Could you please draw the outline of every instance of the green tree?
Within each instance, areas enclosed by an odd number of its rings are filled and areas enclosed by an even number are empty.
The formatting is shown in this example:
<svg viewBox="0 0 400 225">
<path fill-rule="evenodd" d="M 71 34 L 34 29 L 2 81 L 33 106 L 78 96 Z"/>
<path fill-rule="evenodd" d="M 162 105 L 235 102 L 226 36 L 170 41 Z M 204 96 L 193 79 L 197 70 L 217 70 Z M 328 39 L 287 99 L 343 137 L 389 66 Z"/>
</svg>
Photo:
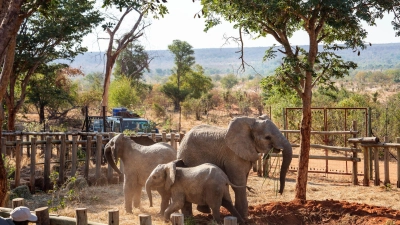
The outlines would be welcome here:
<svg viewBox="0 0 400 225">
<path fill-rule="evenodd" d="M 191 45 L 187 42 L 178 40 L 174 40 L 172 44 L 168 46 L 169 50 L 174 54 L 174 58 L 175 66 L 172 70 L 172 75 L 168 79 L 167 83 L 161 88 L 161 91 L 173 100 L 176 111 L 180 110 L 180 102 L 184 101 L 184 100 L 189 93 L 187 89 L 182 88 L 184 82 L 187 75 L 187 73 L 191 72 L 191 68 L 195 63 L 194 52 Z"/>
<path fill-rule="evenodd" d="M 158 0 L 151 0 L 147 1 L 143 0 L 103 0 L 103 7 L 106 8 L 116 7 L 121 13 L 119 17 L 115 16 L 110 16 L 111 19 L 101 26 L 109 36 L 109 41 L 106 53 L 106 66 L 105 77 L 103 86 L 102 105 L 103 106 L 107 107 L 108 103 L 108 95 L 111 78 L 111 74 L 115 63 L 120 53 L 132 43 L 142 37 L 145 29 L 151 25 L 150 23 L 146 23 L 143 19 L 153 14 L 153 18 L 157 19 L 168 13 L 167 7 Z M 132 23 L 132 25 L 129 31 L 122 34 L 121 25 L 128 15 L 132 12 L 136 13 L 137 18 Z"/>
<path fill-rule="evenodd" d="M 50 118 L 56 118 L 64 116 L 72 109 L 76 107 L 75 103 L 77 98 L 77 84 L 72 82 L 69 78 L 69 76 L 82 75 L 81 71 L 70 68 L 64 64 L 55 64 L 48 66 L 44 65 L 38 69 L 38 73 L 35 73 L 30 80 L 27 89 L 27 103 L 30 103 L 34 105 L 39 115 L 39 122 L 43 123 L 45 119 L 45 113 L 46 107 Z"/>
<path fill-rule="evenodd" d="M 201 97 L 203 93 L 207 92 L 213 88 L 212 79 L 204 74 L 204 70 L 200 65 L 196 64 L 197 65 L 193 66 L 192 70 L 187 73 L 185 77 L 185 79 L 182 83 L 182 88 L 190 90 L 190 94 L 189 97 L 197 99 Z"/>
<path fill-rule="evenodd" d="M 81 88 L 79 91 L 78 101 L 78 105 L 82 107 L 86 106 L 91 107 L 96 107 L 100 106 L 101 101 L 102 97 L 102 86 L 104 78 L 104 77 L 103 73 L 99 72 L 95 72 L 89 74 L 85 76 L 81 82 Z"/>
<path fill-rule="evenodd" d="M 139 98 L 136 91 L 131 85 L 131 81 L 130 79 L 126 77 L 122 77 L 122 78 L 112 81 L 110 87 L 110 107 L 124 107 L 132 109 L 139 101 Z"/>
<path fill-rule="evenodd" d="M 15 57 L 10 74 L 9 85 L 4 97 L 7 106 L 8 114 L 8 130 L 14 130 L 15 124 L 15 116 L 24 103 L 28 84 L 31 77 L 35 72 L 37 68 L 48 63 L 58 59 L 68 59 L 72 60 L 75 56 L 83 52 L 87 51 L 87 48 L 81 46 L 82 38 L 91 31 L 92 28 L 98 24 L 102 20 L 98 11 L 94 10 L 93 1 L 85 0 L 86 1 L 74 0 L 59 0 L 52 5 L 51 9 L 44 11 L 45 15 L 37 11 L 31 16 L 24 20 L 18 34 L 16 41 Z"/>
<path fill-rule="evenodd" d="M 366 48 L 365 40 L 367 33 L 362 27 L 362 21 L 370 25 L 375 25 L 375 20 L 382 17 L 384 13 L 395 10 L 394 8 L 400 2 L 396 1 L 373 0 L 366 2 L 362 0 L 348 1 L 343 0 L 299 1 L 282 0 L 276 1 L 250 1 L 232 0 L 228 4 L 211 0 L 202 0 L 202 12 L 206 20 L 206 30 L 220 23 L 220 16 L 230 22 L 234 23 L 234 27 L 239 29 L 241 38 L 243 33 L 254 33 L 261 38 L 271 34 L 281 45 L 280 49 L 274 46 L 267 50 L 264 59 L 271 59 L 275 57 L 277 50 L 284 54 L 281 65 L 275 70 L 275 84 L 284 85 L 293 89 L 300 97 L 302 101 L 301 141 L 299 167 L 297 178 L 295 199 L 306 199 L 306 193 L 312 121 L 311 114 L 312 92 L 313 87 L 325 85 L 332 86 L 331 78 L 339 78 L 347 75 L 349 70 L 356 67 L 355 63 L 344 61 L 335 51 L 345 49 L 351 49 L 357 52 Z M 290 39 L 297 30 L 304 30 L 308 36 L 308 49 L 291 44 Z M 394 20 L 395 29 L 399 31 L 398 20 Z M 398 6 L 396 11 L 400 11 Z M 243 51 L 241 56 L 243 61 Z"/>
<path fill-rule="evenodd" d="M 114 75 L 117 80 L 120 76 L 124 76 L 130 78 L 132 82 L 138 85 L 140 80 L 142 78 L 144 71 L 150 71 L 149 66 L 150 63 L 153 58 L 150 58 L 148 54 L 142 45 L 138 44 L 129 43 L 126 49 L 121 52 L 116 61 L 116 66 L 114 70 Z"/>
<path fill-rule="evenodd" d="M 220 82 L 221 82 L 222 87 L 229 90 L 233 88 L 235 85 L 239 83 L 239 81 L 237 77 L 233 74 L 229 74 L 221 78 Z"/>
</svg>

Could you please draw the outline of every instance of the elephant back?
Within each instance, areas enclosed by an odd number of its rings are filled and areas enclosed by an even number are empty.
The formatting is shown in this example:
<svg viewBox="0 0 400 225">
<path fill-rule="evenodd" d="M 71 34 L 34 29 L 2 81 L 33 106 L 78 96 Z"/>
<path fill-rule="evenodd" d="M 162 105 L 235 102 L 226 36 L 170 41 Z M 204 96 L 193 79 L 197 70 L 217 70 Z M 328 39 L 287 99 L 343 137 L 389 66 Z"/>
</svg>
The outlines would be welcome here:
<svg viewBox="0 0 400 225">
<path fill-rule="evenodd" d="M 204 163 L 211 163 L 221 167 L 222 161 L 221 163 L 222 157 L 227 151 L 226 147 L 224 143 L 224 138 L 226 134 L 227 130 L 223 128 L 207 125 L 200 125 L 193 128 L 185 135 L 180 144 L 177 154 L 177 159 L 182 159 L 186 166 L 197 166 Z"/>
</svg>

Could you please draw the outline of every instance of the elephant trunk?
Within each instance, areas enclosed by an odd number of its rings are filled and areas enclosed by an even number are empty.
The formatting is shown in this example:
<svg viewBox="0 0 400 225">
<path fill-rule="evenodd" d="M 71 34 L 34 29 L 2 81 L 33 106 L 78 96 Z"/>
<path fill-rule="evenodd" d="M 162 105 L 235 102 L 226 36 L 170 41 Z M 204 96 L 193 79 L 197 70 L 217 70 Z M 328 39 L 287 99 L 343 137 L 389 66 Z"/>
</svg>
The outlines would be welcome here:
<svg viewBox="0 0 400 225">
<path fill-rule="evenodd" d="M 282 194 L 285 186 L 285 183 L 286 175 L 288 171 L 292 158 L 292 147 L 289 141 L 287 140 L 286 140 L 283 145 L 282 152 L 283 159 L 281 167 L 280 178 L 280 188 L 279 193 Z"/>
<path fill-rule="evenodd" d="M 152 198 L 151 187 L 152 186 L 150 180 L 149 182 L 149 178 L 146 182 L 145 187 L 149 200 L 150 204 L 150 208 L 151 207 L 153 206 L 152 202 Z"/>
<path fill-rule="evenodd" d="M 120 171 L 116 165 L 116 164 L 112 156 L 113 154 L 111 150 L 111 147 L 106 146 L 105 151 L 105 157 L 110 166 L 121 176 L 123 175 L 121 171 Z"/>
</svg>

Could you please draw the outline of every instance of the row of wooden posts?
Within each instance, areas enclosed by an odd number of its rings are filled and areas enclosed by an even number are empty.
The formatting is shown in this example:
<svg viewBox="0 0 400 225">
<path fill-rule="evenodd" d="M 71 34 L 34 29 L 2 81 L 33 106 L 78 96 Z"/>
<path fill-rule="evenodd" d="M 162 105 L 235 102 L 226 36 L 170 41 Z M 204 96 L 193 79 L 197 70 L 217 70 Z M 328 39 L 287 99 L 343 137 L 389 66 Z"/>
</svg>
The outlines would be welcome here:
<svg viewBox="0 0 400 225">
<path fill-rule="evenodd" d="M 35 193 L 35 183 L 36 165 L 44 164 L 43 175 L 43 191 L 49 191 L 51 186 L 50 175 L 50 163 L 56 163 L 60 165 L 65 165 L 66 162 L 71 163 L 71 169 L 70 176 L 76 176 L 78 161 L 85 161 L 83 174 L 85 178 L 89 178 L 89 163 L 92 157 L 91 152 L 92 145 L 95 145 L 95 180 L 99 179 L 101 175 L 102 146 L 108 142 L 115 133 L 86 133 L 82 132 L 76 133 L 46 133 L 24 132 L 19 133 L 3 133 L 1 140 L 1 153 L 6 155 L 7 147 L 14 147 L 16 151 L 12 151 L 15 158 L 15 187 L 20 186 L 21 170 L 21 162 L 24 145 L 27 149 L 28 155 L 36 156 L 37 150 L 40 145 L 44 156 L 44 163 L 36 163 L 36 157 L 30 157 L 30 183 L 31 193 Z M 160 134 L 151 133 L 153 134 L 143 134 L 156 141 L 170 142 L 171 146 L 177 149 L 177 144 L 184 135 L 172 133 L 168 134 L 164 133 Z M 78 146 L 80 145 L 86 149 L 85 160 L 80 160 L 77 158 Z M 59 174 L 58 181 L 63 184 L 65 176 L 65 167 L 59 165 Z M 53 150 L 56 145 L 57 153 L 60 161 L 54 162 L 51 161 Z M 112 168 L 108 166 L 107 178 L 110 182 L 114 174 Z M 7 141 L 7 136 L 14 136 L 20 137 L 14 141 Z M 71 160 L 66 159 L 67 149 L 71 149 Z M 23 137 L 27 137 L 25 138 L 30 141 L 23 141 Z M 41 140 L 37 140 L 37 136 L 41 136 Z M 68 136 L 72 136 L 72 140 L 69 140 Z M 83 139 L 87 140 L 78 140 L 79 136 Z"/>
<path fill-rule="evenodd" d="M 108 223 L 106 224 L 88 221 L 88 216 L 86 208 L 76 208 L 76 217 L 74 218 L 49 214 L 48 207 L 42 207 L 34 210 L 35 214 L 38 218 L 37 225 L 119 225 L 119 210 L 108 210 Z M 12 202 L 12 208 L 6 208 L 0 207 L 0 216 L 4 218 L 9 217 L 12 210 L 17 207 L 21 206 L 25 206 L 25 200 L 22 198 L 15 198 Z M 184 218 L 183 214 L 179 213 L 172 213 L 171 216 L 171 224 L 176 225 L 184 225 Z M 152 223 L 151 215 L 147 214 L 138 214 L 138 225 L 151 225 Z M 232 216 L 226 216 L 224 219 L 224 225 L 237 225 L 237 218 Z"/>
<path fill-rule="evenodd" d="M 380 142 L 378 137 L 357 137 L 358 133 L 356 123 L 354 120 L 350 131 L 312 131 L 311 135 L 348 135 L 353 137 L 347 139 L 348 143 L 353 146 L 348 147 L 332 146 L 315 144 L 311 144 L 311 148 L 324 149 L 325 151 L 325 156 L 318 156 L 310 155 L 308 159 L 325 160 L 326 164 L 325 170 L 321 171 L 310 171 L 308 172 L 332 174 L 344 174 L 342 173 L 328 171 L 328 160 L 344 161 L 348 161 L 352 162 L 352 185 L 358 185 L 358 163 L 362 161 L 358 154 L 362 152 L 363 154 L 363 168 L 364 166 L 363 183 L 364 186 L 369 186 L 370 180 L 374 179 L 374 185 L 379 186 L 381 182 L 380 178 L 379 157 L 379 150 L 383 148 L 384 156 L 384 175 L 385 177 L 383 183 L 385 185 L 390 184 L 389 173 L 389 148 L 395 148 L 397 152 L 397 159 L 400 159 L 400 138 L 397 138 L 396 143 L 389 143 L 388 137 L 384 137 L 384 142 Z M 253 170 L 257 172 L 259 176 L 268 176 L 270 168 L 269 160 L 264 159 L 260 156 Z M 340 151 L 352 153 L 351 157 L 341 156 L 328 156 L 328 150 Z M 396 186 L 400 189 L 400 164 L 398 161 L 397 166 L 397 181 Z M 287 135 L 291 133 L 300 133 L 300 130 L 283 130 L 281 131 Z M 270 153 L 270 157 L 282 157 L 281 154 L 275 153 Z M 292 144 L 292 147 L 299 147 L 300 145 L 296 144 Z M 299 155 L 295 154 L 294 153 L 293 158 L 299 158 Z M 374 169 L 374 174 L 371 173 L 373 167 Z M 293 171 L 298 171 L 296 170 L 290 169 Z M 373 151 L 369 150 L 373 148 Z"/>
</svg>

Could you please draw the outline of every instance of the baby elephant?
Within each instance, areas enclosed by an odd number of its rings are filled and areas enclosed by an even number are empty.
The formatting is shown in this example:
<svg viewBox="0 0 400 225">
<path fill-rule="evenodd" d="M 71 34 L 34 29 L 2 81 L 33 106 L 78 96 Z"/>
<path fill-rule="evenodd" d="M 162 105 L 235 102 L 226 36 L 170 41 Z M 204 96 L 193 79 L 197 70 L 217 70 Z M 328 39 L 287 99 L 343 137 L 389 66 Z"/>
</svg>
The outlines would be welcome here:
<svg viewBox="0 0 400 225">
<path fill-rule="evenodd" d="M 239 186 L 233 185 L 229 180 L 226 174 L 218 167 L 212 164 L 207 163 L 194 167 L 177 167 L 176 161 L 165 164 L 159 164 L 151 173 L 146 182 L 146 189 L 150 203 L 150 207 L 152 207 L 152 198 L 151 191 L 164 186 L 166 193 L 172 197 L 172 202 L 167 208 L 164 213 L 165 220 L 169 220 L 172 213 L 183 208 L 185 202 L 188 202 L 200 205 L 207 205 L 211 208 L 214 219 L 218 222 L 220 222 L 220 207 L 221 205 L 231 212 L 232 215 L 235 216 L 240 224 L 244 224 L 244 221 L 233 205 L 230 197 L 228 185 L 238 188 L 242 188 Z"/>
</svg>

